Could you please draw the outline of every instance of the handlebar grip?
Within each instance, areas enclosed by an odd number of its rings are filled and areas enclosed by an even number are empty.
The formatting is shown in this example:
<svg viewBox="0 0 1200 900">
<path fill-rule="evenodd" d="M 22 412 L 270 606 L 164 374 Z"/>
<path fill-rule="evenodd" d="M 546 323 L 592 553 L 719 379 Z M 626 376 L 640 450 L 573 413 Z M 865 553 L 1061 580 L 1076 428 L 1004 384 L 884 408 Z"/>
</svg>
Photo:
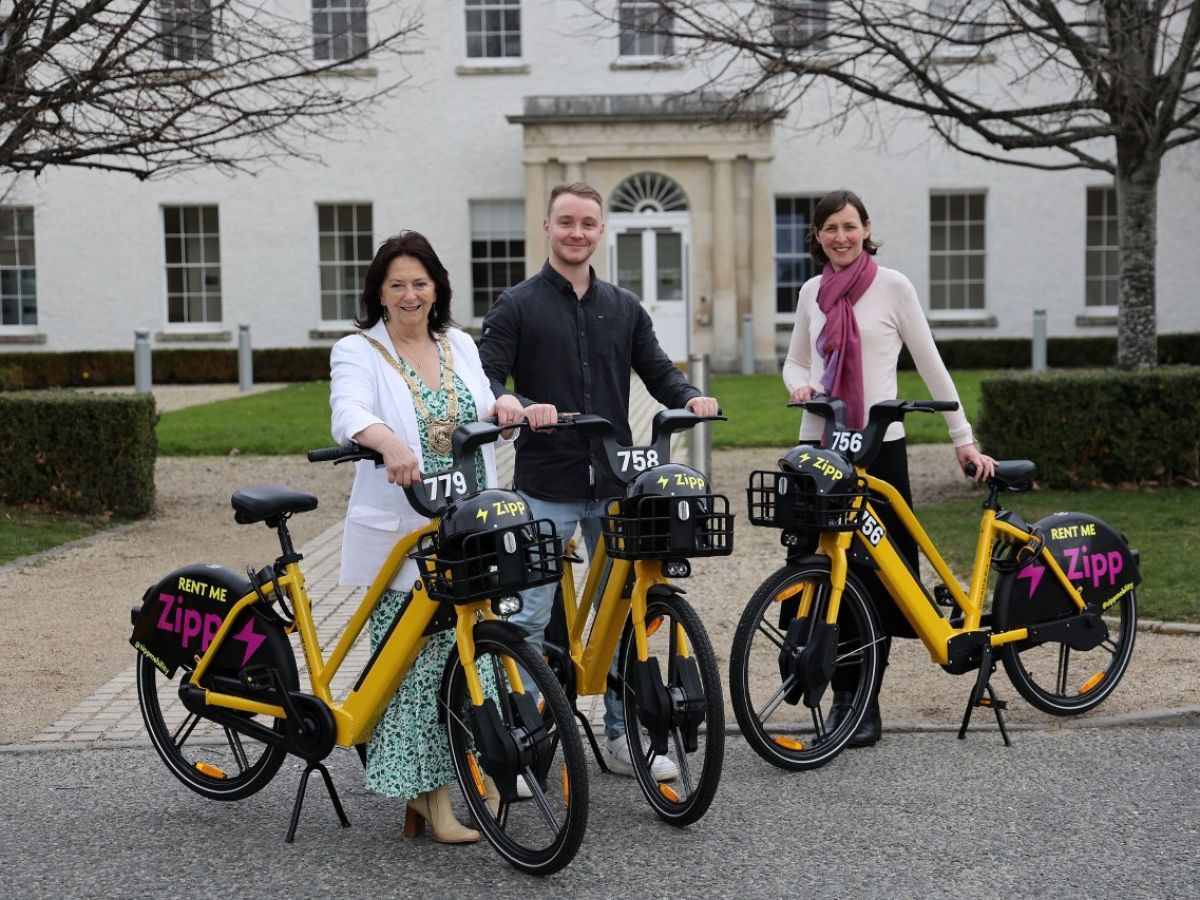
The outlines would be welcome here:
<svg viewBox="0 0 1200 900">
<path fill-rule="evenodd" d="M 313 463 L 334 461 L 353 454 L 361 452 L 361 447 L 355 443 L 352 442 L 346 445 L 335 447 L 324 448 L 307 451 L 307 457 L 308 461 Z"/>
<path fill-rule="evenodd" d="M 911 409 L 923 411 L 936 412 L 956 411 L 959 407 L 959 403 L 955 401 L 925 400 L 911 401 Z"/>
<path fill-rule="evenodd" d="M 965 475 L 970 478 L 974 478 L 976 472 L 976 468 L 974 462 L 968 462 L 963 468 Z"/>
</svg>

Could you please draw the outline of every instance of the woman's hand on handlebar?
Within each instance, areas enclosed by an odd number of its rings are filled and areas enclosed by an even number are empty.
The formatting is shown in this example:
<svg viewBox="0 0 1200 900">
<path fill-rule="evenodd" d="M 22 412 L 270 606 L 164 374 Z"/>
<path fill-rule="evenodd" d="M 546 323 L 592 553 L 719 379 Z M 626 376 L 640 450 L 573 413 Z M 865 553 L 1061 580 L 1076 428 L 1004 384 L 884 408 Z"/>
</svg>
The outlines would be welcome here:
<svg viewBox="0 0 1200 900">
<path fill-rule="evenodd" d="M 715 398 L 703 396 L 697 396 L 688 400 L 685 405 L 685 409 L 691 412 L 698 417 L 709 418 L 720 415 L 720 408 L 718 402 Z"/>
<path fill-rule="evenodd" d="M 524 407 L 514 395 L 507 394 L 497 398 L 493 410 L 498 426 L 505 426 L 524 421 L 528 423 L 528 427 L 535 429 L 558 423 L 558 411 L 553 404 L 534 404 Z M 503 434 L 507 438 L 510 434 Z"/>
<path fill-rule="evenodd" d="M 977 444 L 973 443 L 956 447 L 955 450 L 959 465 L 968 476 L 973 478 L 978 484 L 984 482 L 995 473 L 995 459 L 980 452 Z"/>
<path fill-rule="evenodd" d="M 794 403 L 806 402 L 812 399 L 816 394 L 815 390 L 812 386 L 804 385 L 799 387 L 792 389 L 789 396 L 789 402 Z"/>
</svg>

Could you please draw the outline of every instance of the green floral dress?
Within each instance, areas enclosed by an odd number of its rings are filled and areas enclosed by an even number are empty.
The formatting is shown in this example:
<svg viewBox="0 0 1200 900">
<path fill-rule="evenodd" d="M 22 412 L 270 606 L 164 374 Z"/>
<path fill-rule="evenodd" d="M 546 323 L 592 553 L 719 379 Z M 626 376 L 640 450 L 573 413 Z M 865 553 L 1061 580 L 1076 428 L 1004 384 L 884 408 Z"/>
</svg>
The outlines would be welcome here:
<svg viewBox="0 0 1200 900">
<path fill-rule="evenodd" d="M 408 799 L 453 781 L 454 773 L 445 730 L 438 722 L 437 697 L 446 660 L 455 641 L 455 633 L 452 629 L 429 636 L 393 699 L 375 727 L 373 737 L 368 745 L 366 783 L 368 789 L 390 797 Z M 407 602 L 411 592 L 387 590 L 370 617 L 369 627 L 372 653 L 379 646 L 397 612 Z M 452 464 L 451 454 L 437 454 L 430 446 L 426 423 L 418 417 L 418 423 L 425 472 L 446 469 Z M 454 385 L 460 401 L 457 425 L 476 421 L 478 417 L 473 398 L 465 384 L 454 374 Z M 447 415 L 449 396 L 444 390 L 430 390 L 418 379 L 430 416 L 437 418 Z M 486 477 L 482 454 L 477 451 L 475 461 L 478 484 L 486 485 Z"/>
</svg>

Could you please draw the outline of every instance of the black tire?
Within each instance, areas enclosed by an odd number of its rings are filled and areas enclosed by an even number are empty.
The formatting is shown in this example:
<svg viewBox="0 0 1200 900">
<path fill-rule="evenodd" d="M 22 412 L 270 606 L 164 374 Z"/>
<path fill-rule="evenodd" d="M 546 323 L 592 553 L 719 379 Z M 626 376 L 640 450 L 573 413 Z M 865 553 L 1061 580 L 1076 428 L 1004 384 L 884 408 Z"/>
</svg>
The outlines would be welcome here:
<svg viewBox="0 0 1200 900">
<path fill-rule="evenodd" d="M 209 799 L 232 801 L 250 796 L 265 787 L 277 773 L 287 755 L 286 751 L 241 734 L 188 711 L 178 697 L 178 684 L 191 675 L 187 669 L 180 669 L 174 681 L 168 679 L 140 652 L 137 659 L 137 684 L 140 709 L 153 746 L 172 774 L 186 786 Z M 282 734 L 285 727 L 284 720 L 250 717 Z M 296 677 L 293 671 L 291 689 L 296 689 Z"/>
<path fill-rule="evenodd" d="M 1115 690 L 1129 665 L 1136 636 L 1137 614 L 1136 590 L 1129 590 L 1105 615 L 1109 630 L 1108 638 L 1090 651 L 1077 651 L 1060 642 L 1041 643 L 1015 642 L 999 647 L 999 655 L 1009 679 L 1020 695 L 1036 708 L 1052 715 L 1063 716 L 1075 715 L 1095 708 Z M 1008 574 L 1008 583 L 997 586 L 993 614 L 995 632 L 1010 630 L 1030 623 L 1015 620 L 1010 602 L 1014 578 Z"/>
<path fill-rule="evenodd" d="M 677 595 L 651 594 L 647 599 L 648 660 L 658 660 L 658 678 L 675 705 L 671 723 L 662 722 L 667 751 L 663 756 L 673 764 L 678 774 L 669 782 L 658 782 L 651 770 L 657 756 L 643 727 L 647 724 L 644 711 L 639 708 L 639 668 L 631 618 L 627 621 L 619 655 L 626 735 L 639 735 L 643 740 L 629 745 L 633 770 L 642 792 L 658 816 L 672 825 L 684 827 L 700 819 L 710 806 L 719 785 L 723 762 L 724 738 L 724 704 L 720 678 L 712 647 L 702 622 L 690 604 Z M 689 749 L 690 732 L 681 715 L 680 701 L 693 705 L 699 715 L 693 714 L 695 749 Z M 684 666 L 692 667 L 691 675 L 698 675 L 700 691 L 686 689 Z"/>
<path fill-rule="evenodd" d="M 781 625 L 781 616 L 795 604 L 805 583 L 813 584 L 813 612 L 808 621 L 823 620 L 831 588 L 828 568 L 818 564 L 787 565 L 772 574 L 758 587 L 746 607 L 734 636 L 730 658 L 731 702 L 742 733 L 752 748 L 765 760 L 786 770 L 809 770 L 823 765 L 835 757 L 846 745 L 863 718 L 879 674 L 879 649 L 880 631 L 874 611 L 861 584 L 849 573 L 839 608 L 838 680 L 854 681 L 849 712 L 842 716 L 831 731 L 826 728 L 833 702 L 833 685 L 827 686 L 816 707 L 810 710 L 802 700 L 789 704 L 784 697 L 792 680 L 781 675 L 779 659 L 792 614 Z M 803 635 L 799 644 L 808 643 Z"/>
<path fill-rule="evenodd" d="M 585 833 L 589 806 L 587 768 L 583 745 L 565 694 L 541 656 L 522 640 L 502 635 L 492 630 L 482 636 L 478 628 L 475 635 L 476 668 L 490 671 L 496 685 L 507 685 L 502 660 L 507 657 L 519 663 L 526 692 L 539 699 L 541 727 L 546 730 L 551 757 L 540 759 L 547 774 L 544 792 L 528 765 L 521 773 L 535 796 L 527 801 L 501 802 L 495 814 L 488 805 L 477 776 L 488 775 L 475 748 L 480 744 L 472 730 L 471 702 L 457 647 L 450 652 L 444 684 L 449 746 L 457 778 L 467 805 L 486 839 L 515 868 L 534 875 L 548 875 L 566 866 L 577 853 Z M 519 726 L 519 715 L 512 695 L 506 689 L 498 690 L 497 711 L 510 737 Z"/>
</svg>

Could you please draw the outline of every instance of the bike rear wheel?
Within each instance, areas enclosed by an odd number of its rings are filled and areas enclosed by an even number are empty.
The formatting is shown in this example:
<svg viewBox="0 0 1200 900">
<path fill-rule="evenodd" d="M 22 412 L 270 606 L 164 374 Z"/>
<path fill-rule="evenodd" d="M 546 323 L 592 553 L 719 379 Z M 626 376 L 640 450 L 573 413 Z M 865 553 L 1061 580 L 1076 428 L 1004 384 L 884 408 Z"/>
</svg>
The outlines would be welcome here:
<svg viewBox="0 0 1200 900">
<path fill-rule="evenodd" d="M 1136 635 L 1137 610 L 1136 591 L 1130 590 L 1107 611 L 1105 616 L 1109 631 L 1108 637 L 1092 650 L 1076 650 L 1061 642 L 1032 643 L 1027 641 L 1007 644 L 1000 648 L 999 655 L 1010 680 L 1020 695 L 1036 708 L 1053 715 L 1066 716 L 1078 714 L 1095 708 L 1115 690 L 1129 665 Z M 995 631 L 1002 631 L 1022 627 L 1031 623 L 1018 621 L 1010 614 L 1009 591 L 998 589 L 994 613 Z"/>
<path fill-rule="evenodd" d="M 140 710 L 154 748 L 173 775 L 190 789 L 210 799 L 229 801 L 242 799 L 255 793 L 267 785 L 278 771 L 287 755 L 286 751 L 240 733 L 234 729 L 208 720 L 186 709 L 178 696 L 178 685 L 190 676 L 190 670 L 181 668 L 174 681 L 169 679 L 148 659 L 139 652 L 137 663 L 137 684 Z M 281 734 L 286 726 L 283 720 L 245 714 L 247 718 L 255 720 Z M 291 689 L 296 689 L 297 679 L 293 671 Z"/>
<path fill-rule="evenodd" d="M 840 753 L 862 721 L 879 674 L 879 629 L 874 611 L 856 579 L 848 576 L 839 606 L 834 682 L 825 688 L 812 708 L 804 704 L 802 678 L 783 662 L 789 626 L 796 616 L 799 601 L 806 593 L 812 596 L 811 610 L 793 643 L 794 649 L 811 644 L 817 622 L 825 620 L 831 592 L 829 569 L 818 564 L 787 565 L 769 576 L 752 595 L 738 624 L 730 655 L 731 702 L 741 730 L 750 746 L 765 760 L 785 770 L 806 770 L 822 766 Z M 849 703 L 831 717 L 837 684 L 850 696 Z"/>
<path fill-rule="evenodd" d="M 457 647 L 449 654 L 445 686 L 446 720 L 451 757 L 462 793 L 485 838 L 515 868 L 534 875 L 548 875 L 564 867 L 574 857 L 585 835 L 588 811 L 588 784 L 584 749 L 569 702 L 543 658 L 523 640 L 480 627 L 475 634 L 476 667 L 480 673 L 489 672 L 497 689 L 481 708 L 473 706 Z M 508 660 L 519 664 L 525 695 L 513 691 L 503 663 Z M 488 803 L 486 777 L 492 777 L 502 797 L 495 812 Z M 513 775 L 519 776 L 531 797 L 523 801 L 514 792 Z M 508 762 L 492 749 L 500 745 L 514 752 Z M 490 705 L 496 712 L 491 726 L 484 710 Z"/>
<path fill-rule="evenodd" d="M 724 706 L 720 678 L 710 641 L 700 619 L 690 604 L 677 595 L 653 594 L 648 597 L 646 617 L 648 658 L 645 667 L 638 662 L 632 620 L 627 622 L 619 654 L 626 735 L 637 735 L 637 740 L 629 740 L 630 761 L 641 790 L 655 812 L 670 825 L 685 826 L 699 820 L 709 808 L 719 784 L 723 762 L 724 738 Z M 653 767 L 660 756 L 671 762 L 676 773 L 670 782 L 658 782 Z"/>
</svg>

